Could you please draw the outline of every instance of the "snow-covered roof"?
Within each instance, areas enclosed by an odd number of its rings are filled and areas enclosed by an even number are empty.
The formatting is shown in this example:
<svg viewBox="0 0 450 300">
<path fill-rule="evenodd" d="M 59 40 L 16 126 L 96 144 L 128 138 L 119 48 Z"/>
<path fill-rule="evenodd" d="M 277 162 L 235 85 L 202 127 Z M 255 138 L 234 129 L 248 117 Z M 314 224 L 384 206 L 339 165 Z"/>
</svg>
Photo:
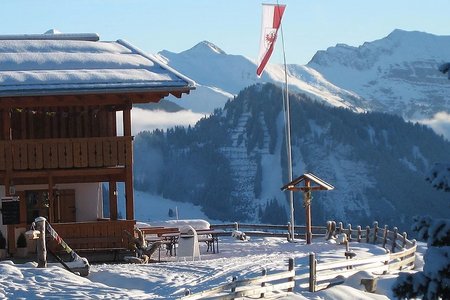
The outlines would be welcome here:
<svg viewBox="0 0 450 300">
<path fill-rule="evenodd" d="M 145 54 L 140 50 L 123 40 L 111 41 L 100 41 L 98 34 L 63 34 L 55 32 L 49 32 L 45 34 L 21 35 L 6 35 L 0 36 L 0 97 L 17 96 L 52 95 L 97 93 L 158 92 L 171 92 L 175 93 L 186 92 L 195 88 L 195 83 L 150 55 Z"/>
</svg>

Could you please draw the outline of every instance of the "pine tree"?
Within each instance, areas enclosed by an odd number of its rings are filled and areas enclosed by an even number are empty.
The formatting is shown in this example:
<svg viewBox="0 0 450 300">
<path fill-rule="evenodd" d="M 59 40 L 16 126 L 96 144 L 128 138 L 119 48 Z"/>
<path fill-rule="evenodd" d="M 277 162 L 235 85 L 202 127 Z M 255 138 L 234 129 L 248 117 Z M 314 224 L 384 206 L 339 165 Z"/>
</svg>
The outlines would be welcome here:
<svg viewBox="0 0 450 300">
<path fill-rule="evenodd" d="M 403 299 L 407 299 L 421 297 L 426 300 L 437 299 L 447 299 L 450 294 L 450 219 L 433 219 L 428 216 L 416 218 L 412 229 L 418 233 L 418 238 L 427 242 L 428 249 L 425 254 L 424 259 L 425 264 L 422 271 L 414 274 L 406 273 L 400 273 L 399 277 L 396 283 L 393 287 L 393 291 L 396 297 Z"/>
</svg>

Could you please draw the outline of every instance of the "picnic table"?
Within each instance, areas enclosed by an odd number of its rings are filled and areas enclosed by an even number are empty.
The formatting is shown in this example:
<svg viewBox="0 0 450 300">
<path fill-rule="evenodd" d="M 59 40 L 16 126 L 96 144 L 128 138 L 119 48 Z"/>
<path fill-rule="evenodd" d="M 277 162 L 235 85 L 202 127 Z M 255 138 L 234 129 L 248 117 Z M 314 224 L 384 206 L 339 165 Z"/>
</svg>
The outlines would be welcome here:
<svg viewBox="0 0 450 300">
<path fill-rule="evenodd" d="M 161 245 L 165 245 L 168 252 L 171 256 L 176 254 L 176 245 L 180 232 L 178 228 L 174 227 L 148 227 L 139 229 L 143 232 L 147 243 L 153 243 L 157 242 L 160 243 L 158 254 L 158 261 L 160 261 L 161 255 Z"/>
<path fill-rule="evenodd" d="M 175 227 L 165 227 L 156 226 L 150 227 L 140 228 L 144 235 L 145 239 L 148 243 L 160 242 L 162 246 L 165 245 L 168 252 L 170 256 L 176 256 L 176 248 L 178 241 L 180 237 L 180 232 L 179 228 Z M 205 242 L 207 246 L 207 252 L 212 251 L 212 253 L 219 253 L 219 236 L 223 235 L 224 231 L 215 229 L 198 229 L 196 230 L 199 242 Z M 160 256 L 161 248 L 160 246 L 158 259 L 160 262 Z"/>
</svg>

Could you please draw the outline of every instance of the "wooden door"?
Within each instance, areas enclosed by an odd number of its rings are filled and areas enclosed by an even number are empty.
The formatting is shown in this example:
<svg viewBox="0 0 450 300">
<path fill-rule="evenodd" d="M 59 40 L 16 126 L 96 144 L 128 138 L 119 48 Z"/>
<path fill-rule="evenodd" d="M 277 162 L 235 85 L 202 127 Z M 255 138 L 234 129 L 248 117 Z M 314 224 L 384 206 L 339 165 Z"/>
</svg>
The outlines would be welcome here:
<svg viewBox="0 0 450 300">
<path fill-rule="evenodd" d="M 55 191 L 54 204 L 54 214 L 56 223 L 62 223 L 75 222 L 76 220 L 75 192 L 75 190 L 71 189 L 66 189 L 60 190 Z"/>
</svg>

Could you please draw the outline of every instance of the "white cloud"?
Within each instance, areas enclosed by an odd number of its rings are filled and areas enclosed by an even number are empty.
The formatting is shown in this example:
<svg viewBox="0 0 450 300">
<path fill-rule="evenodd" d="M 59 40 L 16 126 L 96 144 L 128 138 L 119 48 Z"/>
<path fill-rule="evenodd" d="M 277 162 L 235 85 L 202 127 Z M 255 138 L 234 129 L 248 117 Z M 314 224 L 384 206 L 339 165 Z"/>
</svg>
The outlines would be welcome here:
<svg viewBox="0 0 450 300">
<path fill-rule="evenodd" d="M 205 114 L 195 113 L 189 110 L 185 110 L 177 112 L 169 112 L 157 110 L 146 110 L 139 108 L 133 108 L 131 112 L 132 120 L 132 135 L 135 135 L 140 132 L 145 130 L 164 129 L 170 128 L 176 126 L 182 126 L 195 125 L 197 121 L 206 116 Z M 118 134 L 122 135 L 123 131 L 122 112 L 117 113 Z"/>
<path fill-rule="evenodd" d="M 430 127 L 438 134 L 443 135 L 446 139 L 450 141 L 450 114 L 446 112 L 439 112 L 434 115 L 433 118 L 429 119 L 421 120 L 419 122 Z"/>
</svg>

